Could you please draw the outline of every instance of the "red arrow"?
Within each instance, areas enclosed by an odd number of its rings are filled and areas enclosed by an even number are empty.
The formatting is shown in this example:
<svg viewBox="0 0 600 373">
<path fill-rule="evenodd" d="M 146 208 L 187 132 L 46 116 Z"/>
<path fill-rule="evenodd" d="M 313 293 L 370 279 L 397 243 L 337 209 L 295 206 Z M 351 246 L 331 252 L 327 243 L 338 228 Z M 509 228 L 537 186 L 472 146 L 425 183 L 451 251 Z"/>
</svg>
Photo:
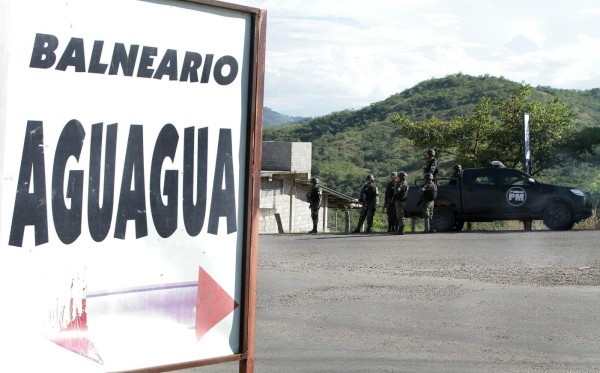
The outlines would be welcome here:
<svg viewBox="0 0 600 373">
<path fill-rule="evenodd" d="M 229 295 L 201 266 L 199 272 L 198 288 L 196 310 L 196 322 L 195 326 L 197 339 L 200 340 L 204 334 L 214 327 L 218 323 L 238 307 L 238 303 L 233 300 Z"/>
</svg>

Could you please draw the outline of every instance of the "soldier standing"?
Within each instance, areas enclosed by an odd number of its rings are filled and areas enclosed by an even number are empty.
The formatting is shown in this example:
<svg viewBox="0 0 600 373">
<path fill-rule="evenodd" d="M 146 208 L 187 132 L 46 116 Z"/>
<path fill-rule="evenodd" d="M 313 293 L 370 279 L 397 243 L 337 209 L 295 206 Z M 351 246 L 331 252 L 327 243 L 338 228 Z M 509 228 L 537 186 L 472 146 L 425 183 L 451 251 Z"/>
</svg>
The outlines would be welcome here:
<svg viewBox="0 0 600 373">
<path fill-rule="evenodd" d="M 433 181 L 433 176 L 431 173 L 427 173 L 424 175 L 425 183 L 421 186 L 420 193 L 421 199 L 420 203 L 423 203 L 423 207 L 424 229 L 424 233 L 434 233 L 432 225 L 432 221 L 434 209 L 434 201 L 436 197 L 437 193 L 437 187 Z"/>
<path fill-rule="evenodd" d="M 395 187 L 398 181 L 398 177 L 396 172 L 392 172 L 390 178 L 390 182 L 387 184 L 385 194 L 384 206 L 383 208 L 387 215 L 388 227 L 387 232 L 393 232 L 397 230 L 398 222 L 396 215 L 396 209 L 394 203 L 394 199 Z"/>
<path fill-rule="evenodd" d="M 462 167 L 460 164 L 455 164 L 453 167 L 453 172 L 450 177 L 449 183 L 447 184 L 452 185 L 457 185 L 458 181 L 458 180 L 462 175 L 463 172 Z"/>
<path fill-rule="evenodd" d="M 372 227 L 374 214 L 378 203 L 378 188 L 373 185 L 374 179 L 373 175 L 368 175 L 366 179 L 366 183 L 361 190 L 360 196 L 358 202 L 362 203 L 362 207 L 357 228 L 351 233 L 359 233 L 360 229 L 364 222 L 366 217 L 367 222 L 367 226 L 366 233 L 370 233 Z"/>
<path fill-rule="evenodd" d="M 429 149 L 426 153 L 427 158 L 427 162 L 425 166 L 423 168 L 423 173 L 424 175 L 428 173 L 432 174 L 434 180 L 437 179 L 437 175 L 439 170 L 437 161 L 435 157 L 435 150 L 431 149 Z"/>
<path fill-rule="evenodd" d="M 409 187 L 406 181 L 408 175 L 402 170 L 398 175 L 398 181 L 395 187 L 393 199 L 396 213 L 396 217 L 398 224 L 397 234 L 404 235 L 404 213 L 408 191 Z"/>
<path fill-rule="evenodd" d="M 309 207 L 311 212 L 311 216 L 313 224 L 313 229 L 307 233 L 317 233 L 318 218 L 322 200 L 322 189 L 318 186 L 318 182 L 319 182 L 317 178 L 313 178 L 310 180 L 312 187 L 306 195 L 309 203 Z"/>
</svg>

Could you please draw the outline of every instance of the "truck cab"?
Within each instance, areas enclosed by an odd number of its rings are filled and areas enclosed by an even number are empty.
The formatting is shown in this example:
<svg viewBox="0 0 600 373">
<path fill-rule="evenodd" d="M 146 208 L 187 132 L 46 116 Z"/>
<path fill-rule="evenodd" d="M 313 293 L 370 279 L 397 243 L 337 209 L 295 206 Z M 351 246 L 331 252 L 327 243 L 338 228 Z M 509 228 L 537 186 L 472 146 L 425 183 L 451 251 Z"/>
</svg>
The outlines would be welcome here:
<svg viewBox="0 0 600 373">
<path fill-rule="evenodd" d="M 533 214 L 540 209 L 540 195 L 543 191 L 532 177 L 518 170 L 498 168 L 483 168 L 466 170 L 461 181 L 463 185 L 461 195 L 463 208 L 461 213 L 469 215 L 490 215 L 498 217 L 517 218 Z"/>
</svg>

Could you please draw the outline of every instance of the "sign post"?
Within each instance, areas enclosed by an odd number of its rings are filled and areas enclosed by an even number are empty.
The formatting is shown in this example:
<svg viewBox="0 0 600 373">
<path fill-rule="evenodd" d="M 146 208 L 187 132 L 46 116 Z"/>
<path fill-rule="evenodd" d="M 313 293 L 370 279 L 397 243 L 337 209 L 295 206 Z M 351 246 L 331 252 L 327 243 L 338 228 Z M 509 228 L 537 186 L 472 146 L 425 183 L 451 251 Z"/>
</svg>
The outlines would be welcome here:
<svg viewBox="0 0 600 373">
<path fill-rule="evenodd" d="M 253 372 L 259 200 L 266 19 L 266 11 L 212 0 L 180 0 L 32 1 L 6 0 L 0 6 L 0 287 L 3 305 L 0 311 L 0 370 L 102 372 L 125 371 L 165 371 L 239 360 L 241 372 Z"/>
</svg>

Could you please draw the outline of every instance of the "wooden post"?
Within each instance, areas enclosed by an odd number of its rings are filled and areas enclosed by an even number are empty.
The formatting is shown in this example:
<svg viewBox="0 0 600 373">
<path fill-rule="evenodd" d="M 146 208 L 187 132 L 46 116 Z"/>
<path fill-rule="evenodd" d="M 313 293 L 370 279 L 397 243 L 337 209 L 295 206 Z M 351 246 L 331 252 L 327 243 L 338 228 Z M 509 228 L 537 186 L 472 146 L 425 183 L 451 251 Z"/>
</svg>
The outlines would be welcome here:
<svg viewBox="0 0 600 373">
<path fill-rule="evenodd" d="M 349 233 L 350 231 L 350 214 L 349 210 L 345 210 L 344 213 L 345 223 L 344 227 L 344 231 L 345 233 Z"/>
<path fill-rule="evenodd" d="M 284 231 L 282 223 L 281 216 L 279 213 L 275 213 L 274 215 L 275 217 L 278 229 L 278 233 L 282 234 Z"/>
<path fill-rule="evenodd" d="M 244 261 L 245 302 L 243 308 L 241 348 L 242 358 L 239 365 L 239 373 L 254 373 L 256 323 L 256 305 L 259 237 L 258 232 L 260 197 L 260 182 L 262 151 L 262 132 L 264 97 L 265 58 L 266 52 L 266 35 L 267 11 L 259 10 L 252 19 L 254 26 L 254 47 L 252 53 L 255 60 L 252 76 L 252 89 L 251 94 L 255 95 L 249 113 L 254 124 L 250 130 L 250 156 L 249 165 L 250 169 L 249 196 L 250 203 L 247 216 L 249 227 L 248 236 L 246 240 L 246 257 Z"/>
</svg>

